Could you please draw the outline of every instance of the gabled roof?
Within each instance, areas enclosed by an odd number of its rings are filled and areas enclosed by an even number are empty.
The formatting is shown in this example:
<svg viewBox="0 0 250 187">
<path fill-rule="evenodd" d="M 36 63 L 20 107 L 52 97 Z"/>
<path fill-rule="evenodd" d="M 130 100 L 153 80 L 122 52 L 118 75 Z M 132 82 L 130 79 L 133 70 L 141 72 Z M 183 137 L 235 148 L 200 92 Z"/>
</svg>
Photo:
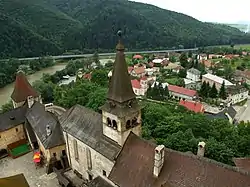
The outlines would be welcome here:
<svg viewBox="0 0 250 187">
<path fill-rule="evenodd" d="M 143 59 L 143 57 L 142 56 L 137 54 L 138 55 L 134 55 L 133 58 L 134 59 Z"/>
<path fill-rule="evenodd" d="M 168 87 L 169 91 L 177 93 L 184 95 L 186 95 L 192 97 L 196 96 L 197 95 L 197 91 L 188 89 L 186 88 L 173 85 L 168 85 Z"/>
<path fill-rule="evenodd" d="M 197 102 L 184 100 L 180 100 L 179 105 L 183 106 L 189 110 L 194 112 L 197 113 L 202 113 L 204 112 L 204 108 L 202 104 L 203 103 Z"/>
<path fill-rule="evenodd" d="M 131 84 L 130 77 L 128 71 L 128 67 L 125 60 L 125 56 L 124 51 L 125 49 L 123 45 L 119 39 L 119 42 L 116 47 L 117 53 L 116 51 L 116 56 L 113 69 L 112 76 L 110 81 L 108 93 L 107 98 L 110 100 L 115 101 L 119 103 L 122 103 L 136 98 L 136 96 L 133 91 Z"/>
<path fill-rule="evenodd" d="M 98 113 L 80 105 L 76 105 L 72 107 L 61 116 L 59 120 L 64 131 L 68 133 L 74 137 L 78 139 L 107 158 L 111 160 L 114 160 L 121 148 L 117 143 L 107 137 L 103 135 L 102 120 L 102 115 Z"/>
<path fill-rule="evenodd" d="M 88 187 L 114 187 L 114 185 L 113 185 L 105 180 L 105 179 L 99 176 L 97 177 L 88 184 Z"/>
<path fill-rule="evenodd" d="M 0 178 L 0 186 L 3 187 L 29 187 L 29 185 L 24 175 L 22 174 L 17 174 L 19 175 L 9 176 L 11 177 Z"/>
<path fill-rule="evenodd" d="M 62 130 L 59 123 L 57 118 L 52 113 L 45 111 L 45 106 L 38 102 L 35 102 L 31 108 L 27 111 L 26 117 L 33 130 L 45 148 L 46 149 L 52 148 L 61 145 L 65 144 L 64 138 L 63 135 Z M 46 128 L 48 124 L 49 125 L 51 130 L 52 131 L 50 136 L 47 136 Z"/>
<path fill-rule="evenodd" d="M 202 73 L 200 71 L 194 68 L 190 68 L 192 69 L 188 69 L 188 72 L 196 75 L 200 75 Z"/>
<path fill-rule="evenodd" d="M 132 80 L 131 81 L 132 87 L 137 89 L 141 89 L 141 86 L 140 81 L 139 81 L 136 79 Z"/>
<path fill-rule="evenodd" d="M 234 167 L 223 164 L 203 157 L 199 157 L 193 154 L 183 153 L 169 149 L 165 149 L 164 163 L 162 169 L 158 178 L 153 176 L 154 158 L 154 153 L 155 145 L 144 140 L 132 133 L 130 133 L 124 145 L 108 178 L 120 187 L 164 187 L 168 186 L 177 187 L 183 186 L 190 187 L 250 187 L 250 174 L 246 172 L 240 171 Z"/>
<path fill-rule="evenodd" d="M 145 73 L 145 69 L 142 65 L 141 67 L 134 68 L 134 72 L 138 75 L 139 74 Z"/>
<path fill-rule="evenodd" d="M 16 79 L 14 89 L 11 95 L 11 98 L 16 102 L 21 102 L 26 100 L 28 96 L 38 97 L 39 95 L 36 91 L 30 84 L 22 71 L 19 71 L 16 76 Z"/>
<path fill-rule="evenodd" d="M 225 79 L 215 75 L 208 73 L 204 75 L 201 76 L 203 77 L 218 83 L 221 84 L 222 84 L 224 80 L 225 83 L 225 86 L 231 86 L 234 84 L 229 81 Z"/>
<path fill-rule="evenodd" d="M 23 107 L 16 108 L 2 114 L 0 114 L 0 132 L 5 131 L 21 124 L 24 124 L 25 120 L 25 116 L 27 108 L 25 107 L 27 106 L 21 106 Z"/>
</svg>

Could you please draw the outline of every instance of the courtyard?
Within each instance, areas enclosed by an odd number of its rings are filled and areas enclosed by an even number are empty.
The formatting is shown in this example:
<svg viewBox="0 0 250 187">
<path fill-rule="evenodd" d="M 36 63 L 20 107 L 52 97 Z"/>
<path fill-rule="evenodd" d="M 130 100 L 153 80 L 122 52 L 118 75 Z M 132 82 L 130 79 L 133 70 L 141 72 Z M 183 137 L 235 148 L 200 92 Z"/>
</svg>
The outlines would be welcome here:
<svg viewBox="0 0 250 187">
<path fill-rule="evenodd" d="M 0 178 L 6 177 L 18 174 L 23 173 L 30 186 L 31 187 L 59 187 L 55 172 L 48 175 L 45 172 L 45 167 L 36 169 L 35 165 L 33 162 L 33 153 L 31 152 L 27 154 L 15 159 L 9 158 L 11 157 L 4 158 L 0 160 Z"/>
</svg>

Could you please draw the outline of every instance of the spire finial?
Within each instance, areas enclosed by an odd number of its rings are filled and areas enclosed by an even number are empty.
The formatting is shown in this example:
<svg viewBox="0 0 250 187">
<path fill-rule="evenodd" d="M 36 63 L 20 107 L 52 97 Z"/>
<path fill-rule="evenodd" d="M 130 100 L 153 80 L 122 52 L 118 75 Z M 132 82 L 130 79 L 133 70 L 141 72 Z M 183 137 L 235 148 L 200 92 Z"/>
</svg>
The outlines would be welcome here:
<svg viewBox="0 0 250 187">
<path fill-rule="evenodd" d="M 125 49 L 123 44 L 122 43 L 122 32 L 120 29 L 117 33 L 119 40 L 118 38 L 118 43 L 116 47 L 117 50 L 120 51 L 124 50 Z"/>
</svg>

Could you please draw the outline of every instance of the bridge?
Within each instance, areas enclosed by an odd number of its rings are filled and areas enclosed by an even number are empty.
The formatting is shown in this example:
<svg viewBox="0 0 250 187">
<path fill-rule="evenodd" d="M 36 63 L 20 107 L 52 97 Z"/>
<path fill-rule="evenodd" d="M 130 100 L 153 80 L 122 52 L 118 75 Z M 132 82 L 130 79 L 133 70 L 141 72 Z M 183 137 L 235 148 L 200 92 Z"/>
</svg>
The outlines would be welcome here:
<svg viewBox="0 0 250 187">
<path fill-rule="evenodd" d="M 139 51 L 129 52 L 125 52 L 125 54 L 144 54 L 161 53 L 179 52 L 197 51 L 199 49 L 197 48 L 191 48 L 187 49 L 179 49 L 163 50 L 145 51 Z M 67 59 L 78 58 L 91 57 L 94 55 L 92 54 L 82 54 L 78 55 L 65 55 L 51 56 L 47 56 L 49 57 L 56 60 L 59 59 Z M 42 57 L 31 57 L 29 58 L 20 58 L 17 60 L 24 61 L 33 60 L 37 60 Z M 115 56 L 116 53 L 99 53 L 98 55 L 101 57 L 110 56 Z"/>
<path fill-rule="evenodd" d="M 55 105 L 51 105 L 53 106 L 45 107 L 46 111 L 48 111 L 54 114 L 59 117 L 60 116 L 65 112 L 66 112 L 66 109 L 62 107 Z"/>
</svg>

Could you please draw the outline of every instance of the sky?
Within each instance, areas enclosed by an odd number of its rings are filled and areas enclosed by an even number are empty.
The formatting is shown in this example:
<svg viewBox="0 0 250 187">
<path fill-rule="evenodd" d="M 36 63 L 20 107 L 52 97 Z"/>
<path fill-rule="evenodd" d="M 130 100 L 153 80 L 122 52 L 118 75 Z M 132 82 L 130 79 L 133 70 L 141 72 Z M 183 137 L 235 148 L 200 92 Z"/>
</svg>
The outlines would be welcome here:
<svg viewBox="0 0 250 187">
<path fill-rule="evenodd" d="M 155 5 L 162 8 L 182 13 L 186 14 L 195 18 L 201 21 L 215 22 L 222 23 L 235 23 L 245 21 L 250 22 L 250 0 L 194 0 L 132 0 L 134 1 L 146 3 Z"/>
</svg>

